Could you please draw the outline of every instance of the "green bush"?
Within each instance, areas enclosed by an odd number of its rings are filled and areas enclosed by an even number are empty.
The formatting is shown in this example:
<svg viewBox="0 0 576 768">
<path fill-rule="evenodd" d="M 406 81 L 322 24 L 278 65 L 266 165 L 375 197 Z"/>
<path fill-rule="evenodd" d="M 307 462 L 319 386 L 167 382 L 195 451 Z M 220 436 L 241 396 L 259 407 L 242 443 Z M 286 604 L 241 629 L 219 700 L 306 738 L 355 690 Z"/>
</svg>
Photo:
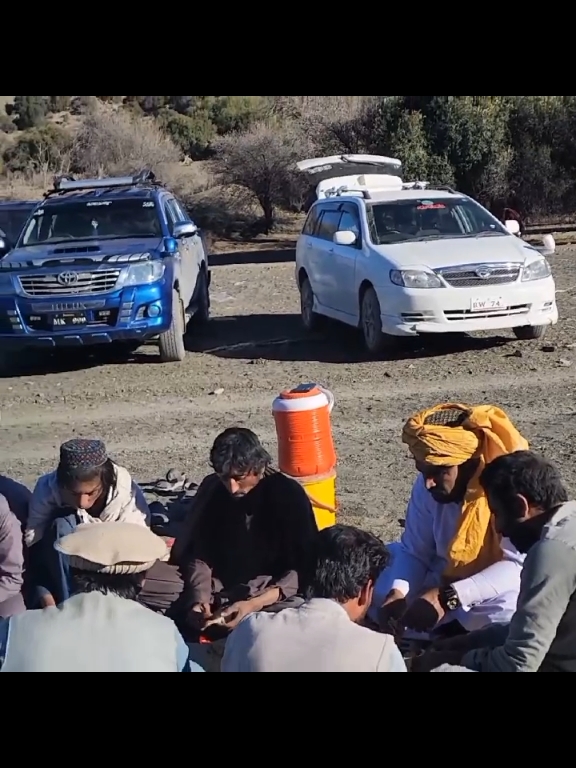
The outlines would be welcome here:
<svg viewBox="0 0 576 768">
<path fill-rule="evenodd" d="M 67 167 L 72 144 L 70 134 L 56 126 L 48 125 L 43 127 L 33 129 L 23 132 L 14 145 L 5 150 L 3 157 L 4 167 L 6 171 L 23 173 L 45 171 L 58 173 Z"/>
</svg>

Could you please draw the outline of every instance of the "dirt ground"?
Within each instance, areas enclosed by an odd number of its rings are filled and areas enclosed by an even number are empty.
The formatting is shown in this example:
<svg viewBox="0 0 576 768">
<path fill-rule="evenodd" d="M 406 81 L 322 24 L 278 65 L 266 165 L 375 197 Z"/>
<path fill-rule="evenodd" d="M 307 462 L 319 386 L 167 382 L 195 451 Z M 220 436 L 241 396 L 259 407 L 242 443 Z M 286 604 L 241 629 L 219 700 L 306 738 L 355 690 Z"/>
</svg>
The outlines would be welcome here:
<svg viewBox="0 0 576 768">
<path fill-rule="evenodd" d="M 572 473 L 576 454 L 576 247 L 562 248 L 552 260 L 558 284 L 561 322 L 542 342 L 517 342 L 510 333 L 498 338 L 455 338 L 431 345 L 410 344 L 395 358 L 372 362 L 363 355 L 356 333 L 336 326 L 323 337 L 308 339 L 300 330 L 292 251 L 219 254 L 213 258 L 213 323 L 208 335 L 191 341 L 191 351 L 184 365 L 158 365 L 154 347 L 142 349 L 133 360 L 116 363 L 81 358 L 77 354 L 43 368 L 0 378 L 2 445 L 0 457 L 3 472 L 31 485 L 39 474 L 56 466 L 59 443 L 74 436 L 103 437 L 116 460 L 129 468 L 138 480 L 148 482 L 177 467 L 199 481 L 207 471 L 207 452 L 217 433 L 228 426 L 243 425 L 254 429 L 275 454 L 275 433 L 271 410 L 272 401 L 283 388 L 314 380 L 330 388 L 336 396 L 334 427 L 339 457 L 339 497 L 342 519 L 368 528 L 388 539 L 397 538 L 415 471 L 400 440 L 402 424 L 415 410 L 444 401 L 497 404 L 506 409 L 537 450 L 545 453 L 563 468 L 568 483 L 576 491 Z"/>
</svg>

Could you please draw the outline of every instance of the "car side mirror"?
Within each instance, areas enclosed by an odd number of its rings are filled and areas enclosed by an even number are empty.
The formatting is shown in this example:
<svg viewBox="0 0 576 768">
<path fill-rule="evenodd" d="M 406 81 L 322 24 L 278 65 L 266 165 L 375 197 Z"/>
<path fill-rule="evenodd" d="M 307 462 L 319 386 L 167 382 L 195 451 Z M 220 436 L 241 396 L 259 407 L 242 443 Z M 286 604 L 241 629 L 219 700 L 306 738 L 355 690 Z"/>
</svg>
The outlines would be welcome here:
<svg viewBox="0 0 576 768">
<path fill-rule="evenodd" d="M 505 226 L 508 231 L 511 235 L 519 235 L 521 231 L 520 223 L 516 220 L 509 220 L 505 222 Z"/>
<path fill-rule="evenodd" d="M 356 234 L 352 231 L 340 231 L 335 233 L 333 240 L 336 245 L 345 246 L 353 246 L 357 243 L 358 239 Z"/>
<path fill-rule="evenodd" d="M 192 222 L 180 222 L 174 225 L 173 237 L 176 239 L 184 238 L 188 237 L 192 237 L 198 234 L 198 227 Z"/>
</svg>

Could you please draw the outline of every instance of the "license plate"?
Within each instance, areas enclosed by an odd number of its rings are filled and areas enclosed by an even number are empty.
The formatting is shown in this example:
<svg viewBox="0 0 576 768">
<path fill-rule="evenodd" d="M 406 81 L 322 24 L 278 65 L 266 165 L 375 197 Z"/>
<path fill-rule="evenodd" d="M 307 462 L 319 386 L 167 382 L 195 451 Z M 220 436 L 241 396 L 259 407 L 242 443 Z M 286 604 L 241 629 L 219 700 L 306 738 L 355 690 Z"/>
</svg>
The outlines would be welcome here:
<svg viewBox="0 0 576 768">
<path fill-rule="evenodd" d="M 475 299 L 471 301 L 471 312 L 482 312 L 502 310 L 507 309 L 507 301 L 501 297 L 487 297 L 489 298 Z"/>
<path fill-rule="evenodd" d="M 52 317 L 52 324 L 54 328 L 62 328 L 83 326 L 87 324 L 87 317 L 85 313 L 75 312 L 71 312 L 69 313 L 62 313 Z"/>
</svg>

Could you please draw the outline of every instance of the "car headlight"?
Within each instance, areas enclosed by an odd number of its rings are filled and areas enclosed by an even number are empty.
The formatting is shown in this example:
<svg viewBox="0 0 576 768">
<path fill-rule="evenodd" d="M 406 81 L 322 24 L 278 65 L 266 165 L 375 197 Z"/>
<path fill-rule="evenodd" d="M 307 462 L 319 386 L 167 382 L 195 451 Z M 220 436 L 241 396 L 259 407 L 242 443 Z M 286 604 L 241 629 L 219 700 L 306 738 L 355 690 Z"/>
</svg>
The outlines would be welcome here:
<svg viewBox="0 0 576 768">
<path fill-rule="evenodd" d="M 420 270 L 393 270 L 390 274 L 390 279 L 393 284 L 401 287 L 421 289 L 427 289 L 440 288 L 444 287 L 440 279 L 433 273 Z"/>
<path fill-rule="evenodd" d="M 150 284 L 161 280 L 164 275 L 165 269 L 165 263 L 159 259 L 138 264 L 132 265 L 129 269 L 125 282 L 125 286 L 134 286 Z"/>
<path fill-rule="evenodd" d="M 549 278 L 552 274 L 551 267 L 547 259 L 541 258 L 531 263 L 524 267 L 522 280 L 523 282 L 539 280 Z"/>
</svg>

